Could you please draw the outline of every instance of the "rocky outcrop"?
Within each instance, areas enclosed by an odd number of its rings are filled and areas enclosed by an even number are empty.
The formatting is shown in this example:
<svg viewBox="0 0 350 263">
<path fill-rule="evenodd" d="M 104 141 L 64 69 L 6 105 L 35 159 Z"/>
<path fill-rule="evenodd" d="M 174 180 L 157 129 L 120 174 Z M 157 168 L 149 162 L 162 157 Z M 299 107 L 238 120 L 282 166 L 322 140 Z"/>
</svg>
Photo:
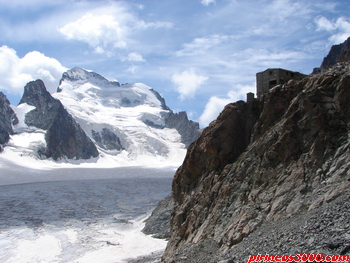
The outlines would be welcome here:
<svg viewBox="0 0 350 263">
<path fill-rule="evenodd" d="M 150 89 L 152 93 L 153 92 L 154 93 L 156 97 L 161 103 L 161 108 L 164 110 L 170 110 L 170 109 L 166 104 L 165 99 L 156 91 L 152 89 Z"/>
<path fill-rule="evenodd" d="M 173 181 L 172 188 L 175 203 L 171 218 L 171 236 L 163 258 L 164 262 L 198 262 L 205 258 L 207 263 L 222 260 L 246 261 L 251 252 L 284 254 L 311 252 L 335 253 L 335 246 L 340 251 L 348 246 L 350 178 L 350 109 L 348 105 L 350 98 L 350 63 L 344 62 L 326 70 L 319 74 L 310 76 L 298 82 L 292 80 L 285 84 L 277 86 L 261 101 L 255 101 L 251 105 L 241 102 L 227 105 L 216 121 L 212 122 L 189 148 L 183 164 L 177 171 Z M 267 235 L 267 229 L 272 230 Z"/>
<path fill-rule="evenodd" d="M 166 197 L 166 198 L 159 202 L 158 206 L 157 207 L 152 213 L 150 217 L 146 219 L 145 223 L 145 227 L 143 228 L 142 232 L 146 234 L 151 235 L 156 238 L 168 239 L 170 236 L 170 218 L 173 207 L 174 201 L 172 194 L 171 194 Z"/>
<path fill-rule="evenodd" d="M 8 142 L 10 138 L 10 135 L 13 134 L 13 130 L 12 125 L 16 125 L 18 123 L 18 119 L 15 113 L 10 106 L 10 103 L 6 97 L 1 91 L 0 93 L 0 145 Z"/>
<path fill-rule="evenodd" d="M 98 152 L 95 146 L 89 137 L 85 133 L 74 119 L 63 106 L 60 101 L 52 97 L 51 95 L 47 90 L 42 80 L 37 80 L 28 83 L 24 89 L 24 93 L 20 102 L 20 103 L 28 103 L 26 104 L 36 107 L 25 115 L 25 123 L 29 126 L 33 126 L 41 129 L 46 130 L 45 138 L 46 142 L 46 148 L 38 150 L 38 154 L 48 158 L 51 157 L 55 160 L 66 156 L 69 159 L 87 159 L 98 156 Z"/>
<path fill-rule="evenodd" d="M 95 141 L 97 144 L 97 145 L 106 150 L 117 150 L 119 151 L 123 149 L 121 142 L 119 138 L 115 133 L 111 131 L 107 128 L 103 128 L 101 132 L 97 132 L 93 130 L 92 131 L 92 137 Z"/>
<path fill-rule="evenodd" d="M 328 54 L 324 59 L 321 65 L 321 70 L 324 70 L 331 66 L 335 65 L 338 62 L 342 62 L 349 61 L 350 59 L 350 36 L 346 41 L 340 44 L 332 46 Z"/>
<path fill-rule="evenodd" d="M 181 140 L 185 145 L 187 147 L 200 136 L 201 132 L 199 128 L 199 123 L 189 120 L 188 119 L 186 112 L 173 113 L 172 111 L 171 111 L 164 116 L 165 122 L 165 127 L 170 128 L 174 128 L 178 131 L 181 136 Z"/>
</svg>

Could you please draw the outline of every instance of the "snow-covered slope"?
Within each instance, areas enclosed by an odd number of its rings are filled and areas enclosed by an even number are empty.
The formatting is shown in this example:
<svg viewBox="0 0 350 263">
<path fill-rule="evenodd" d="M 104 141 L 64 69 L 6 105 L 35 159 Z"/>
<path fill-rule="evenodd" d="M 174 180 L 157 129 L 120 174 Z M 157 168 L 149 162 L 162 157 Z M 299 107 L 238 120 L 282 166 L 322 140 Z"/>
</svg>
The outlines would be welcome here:
<svg viewBox="0 0 350 263">
<path fill-rule="evenodd" d="M 182 143 L 180 134 L 174 129 L 165 128 L 165 122 L 163 116 L 169 111 L 163 102 L 158 99 L 159 95 L 146 85 L 141 83 L 128 84 L 120 86 L 118 82 L 113 81 L 109 81 L 96 73 L 87 71 L 80 68 L 75 68 L 64 73 L 57 93 L 52 95 L 61 101 L 64 106 L 80 125 L 87 134 L 96 142 L 102 158 L 107 155 L 115 156 L 115 160 L 133 164 L 172 163 L 180 163 L 183 159 L 186 149 Z M 98 139 L 107 129 L 110 134 L 115 134 L 121 147 L 108 147 L 102 142 L 98 144 Z"/>
<path fill-rule="evenodd" d="M 10 139 L 0 145 L 4 151 L 0 155 L 0 162 L 14 162 L 23 165 L 32 166 L 50 167 L 65 163 L 78 164 L 82 166 L 107 167 L 144 165 L 151 166 L 179 166 L 183 161 L 186 151 L 186 147 L 200 135 L 198 123 L 188 120 L 186 112 L 174 113 L 166 106 L 164 98 L 150 87 L 142 83 L 125 84 L 121 85 L 116 81 L 110 81 L 96 73 L 79 68 L 73 68 L 63 74 L 56 93 L 50 95 L 45 89 L 44 83 L 40 80 L 34 81 L 27 84 L 20 105 L 12 107 L 6 111 L 14 111 L 19 119 L 9 127 Z M 80 146 L 82 150 L 70 153 L 69 149 L 76 150 L 75 135 L 81 128 L 92 141 L 92 145 L 97 147 L 98 154 L 86 154 L 87 150 Z M 8 114 L 6 123 L 11 123 L 10 118 L 14 114 Z M 64 144 L 65 149 L 56 154 L 55 149 L 61 150 Z M 4 109 L 9 106 L 4 102 Z M 64 110 L 58 105 L 62 103 Z M 56 139 L 56 134 L 61 137 Z"/>
<path fill-rule="evenodd" d="M 160 96 L 147 85 L 139 83 L 120 85 L 115 81 L 109 81 L 96 73 L 87 71 L 80 68 L 74 68 L 64 73 L 57 92 L 53 96 L 61 101 L 64 106 L 80 125 L 83 129 L 96 143 L 100 152 L 100 156 L 110 155 L 114 156 L 118 159 L 137 164 L 164 163 L 162 162 L 176 163 L 180 163 L 183 159 L 186 150 L 181 140 L 180 134 L 174 129 L 166 128 L 164 117 L 169 111 L 164 102 L 160 100 Z M 108 138 L 102 137 L 107 134 L 117 140 L 115 148 Z"/>
</svg>

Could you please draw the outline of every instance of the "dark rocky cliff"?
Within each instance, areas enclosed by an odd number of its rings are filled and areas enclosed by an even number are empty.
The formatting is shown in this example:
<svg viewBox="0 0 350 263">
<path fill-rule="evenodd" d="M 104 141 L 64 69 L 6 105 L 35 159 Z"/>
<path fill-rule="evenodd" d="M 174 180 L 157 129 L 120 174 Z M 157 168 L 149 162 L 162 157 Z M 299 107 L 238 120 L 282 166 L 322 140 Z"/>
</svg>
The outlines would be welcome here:
<svg viewBox="0 0 350 263">
<path fill-rule="evenodd" d="M 6 97 L 1 91 L 0 93 L 0 145 L 8 142 L 10 138 L 10 135 L 13 134 L 13 130 L 12 125 L 16 125 L 18 123 L 18 119 L 15 113 L 10 106 L 10 103 Z M 1 145 L 0 147 L 0 152 L 1 150 Z"/>
<path fill-rule="evenodd" d="M 350 36 L 346 41 L 340 44 L 332 46 L 328 54 L 324 59 L 321 65 L 321 70 L 327 69 L 329 67 L 334 65 L 338 62 L 342 62 L 350 60 Z"/>
<path fill-rule="evenodd" d="M 39 150 L 38 154 L 48 158 L 51 157 L 56 160 L 63 157 L 67 157 L 69 159 L 87 159 L 98 156 L 98 152 L 95 146 L 89 137 L 85 133 L 80 126 L 57 99 L 53 98 L 46 88 L 42 80 L 37 80 L 28 83 L 25 87 L 23 96 L 19 104 L 24 103 L 36 107 L 25 115 L 25 123 L 29 126 L 33 126 L 41 129 L 46 130 L 45 138 L 47 147 Z"/>
<path fill-rule="evenodd" d="M 173 113 L 172 111 L 171 111 L 164 116 L 165 122 L 165 126 L 168 128 L 174 128 L 178 131 L 181 136 L 181 141 L 185 144 L 186 148 L 188 148 L 190 144 L 194 141 L 200 136 L 201 132 L 199 128 L 199 123 L 189 120 L 186 112 Z"/>
<path fill-rule="evenodd" d="M 263 101 L 256 101 L 252 104 L 239 102 L 226 106 L 220 116 L 204 130 L 202 134 L 189 148 L 183 164 L 177 171 L 172 184 L 174 206 L 171 218 L 171 234 L 169 243 L 163 257 L 163 262 L 217 262 L 224 259 L 236 262 L 246 262 L 250 254 L 265 253 L 284 254 L 314 252 L 333 254 L 345 253 L 350 242 L 348 230 L 350 226 L 350 140 L 350 66 L 349 62 L 342 62 L 316 75 L 310 76 L 298 82 L 292 80 L 273 89 Z"/>
</svg>

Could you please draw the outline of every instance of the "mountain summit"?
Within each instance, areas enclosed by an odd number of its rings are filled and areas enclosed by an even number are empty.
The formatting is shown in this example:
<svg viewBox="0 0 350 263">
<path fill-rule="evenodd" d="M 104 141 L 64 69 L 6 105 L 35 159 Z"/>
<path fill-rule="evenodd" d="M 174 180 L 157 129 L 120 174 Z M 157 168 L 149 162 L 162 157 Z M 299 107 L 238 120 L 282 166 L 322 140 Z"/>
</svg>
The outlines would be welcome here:
<svg viewBox="0 0 350 263">
<path fill-rule="evenodd" d="M 148 86 L 142 83 L 136 83 L 120 85 L 119 81 L 111 81 L 94 72 L 76 67 L 63 73 L 57 92 L 51 95 L 46 89 L 43 81 L 39 80 L 28 83 L 24 89 L 24 93 L 19 105 L 11 108 L 5 97 L 3 110 L 9 113 L 4 121 L 7 130 L 3 137 L 2 143 L 8 150 L 12 149 L 16 152 L 24 151 L 37 158 L 72 159 L 106 158 L 110 161 L 121 165 L 128 164 L 138 165 L 164 163 L 177 165 L 183 160 L 187 147 L 200 135 L 199 124 L 189 120 L 185 112 L 175 113 L 171 111 L 160 94 Z M 17 114 L 19 119 L 18 123 L 13 123 L 13 132 L 10 124 Z M 16 113 L 12 114 L 12 108 Z"/>
</svg>

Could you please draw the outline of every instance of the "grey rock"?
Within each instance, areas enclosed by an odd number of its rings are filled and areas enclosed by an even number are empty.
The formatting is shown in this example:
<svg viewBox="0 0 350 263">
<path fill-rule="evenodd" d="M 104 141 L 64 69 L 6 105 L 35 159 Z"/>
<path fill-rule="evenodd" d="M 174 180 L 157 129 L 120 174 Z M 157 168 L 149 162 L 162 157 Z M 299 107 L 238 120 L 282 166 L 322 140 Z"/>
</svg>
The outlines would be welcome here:
<svg viewBox="0 0 350 263">
<path fill-rule="evenodd" d="M 324 70 L 331 66 L 333 66 L 338 62 L 350 61 L 350 36 L 347 40 L 340 44 L 332 46 L 328 54 L 324 59 L 321 65 L 321 70 Z"/>
<path fill-rule="evenodd" d="M 1 91 L 0 94 L 0 144 L 4 144 L 8 142 L 10 138 L 10 135 L 13 134 L 13 130 L 12 126 L 17 124 L 18 123 L 18 119 L 15 113 L 10 106 L 10 103 L 6 97 Z"/>
<path fill-rule="evenodd" d="M 99 146 L 104 149 L 109 150 L 117 150 L 119 151 L 123 149 L 121 142 L 119 138 L 115 133 L 111 131 L 107 128 L 103 128 L 101 132 L 97 132 L 93 130 L 92 131 L 92 138 L 94 139 L 98 146 Z"/>
<path fill-rule="evenodd" d="M 151 90 L 155 95 L 160 102 L 161 102 L 161 106 L 163 110 L 170 110 L 170 109 L 166 104 L 165 99 L 156 91 L 152 89 Z"/>
<path fill-rule="evenodd" d="M 178 131 L 181 136 L 181 140 L 185 145 L 187 147 L 200 136 L 201 132 L 199 128 L 199 124 L 196 122 L 189 120 L 188 119 L 186 112 L 172 113 L 174 112 L 170 111 L 164 116 L 165 122 L 165 126 L 168 128 L 174 128 Z"/>
<path fill-rule="evenodd" d="M 25 115 L 25 123 L 29 126 L 33 126 L 41 129 L 46 130 L 45 139 L 47 144 L 45 148 L 39 150 L 38 153 L 40 156 L 51 157 L 55 160 L 66 156 L 69 159 L 87 159 L 98 156 L 98 152 L 95 146 L 89 137 L 85 133 L 80 126 L 57 99 L 53 98 L 46 88 L 42 80 L 37 80 L 28 83 L 24 89 L 24 93 L 20 102 L 20 103 L 28 103 L 26 104 L 36 107 Z"/>
<path fill-rule="evenodd" d="M 172 195 L 173 194 L 169 194 L 166 198 L 159 202 L 158 206 L 155 209 L 152 213 L 150 217 L 146 219 L 145 223 L 145 227 L 143 228 L 142 232 L 149 235 L 153 235 L 153 237 L 165 239 L 168 239 L 170 235 L 170 220 L 171 214 L 173 207 L 174 201 Z"/>
</svg>

